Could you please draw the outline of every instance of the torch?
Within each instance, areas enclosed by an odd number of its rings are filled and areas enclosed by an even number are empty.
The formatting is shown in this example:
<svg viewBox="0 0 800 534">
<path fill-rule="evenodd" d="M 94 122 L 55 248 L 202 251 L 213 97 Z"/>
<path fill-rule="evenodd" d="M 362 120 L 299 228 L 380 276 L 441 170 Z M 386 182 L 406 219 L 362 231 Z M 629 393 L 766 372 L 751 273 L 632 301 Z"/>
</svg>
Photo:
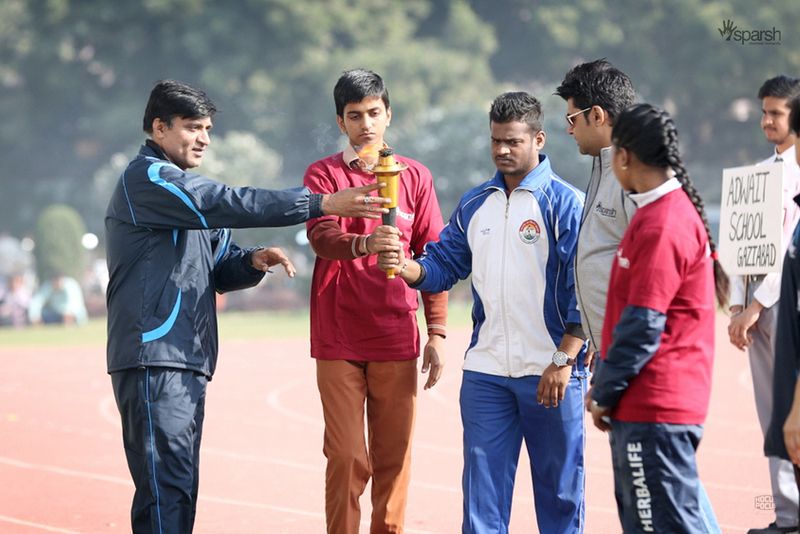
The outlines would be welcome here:
<svg viewBox="0 0 800 534">
<path fill-rule="evenodd" d="M 386 204 L 382 207 L 388 208 L 389 212 L 382 215 L 382 221 L 384 225 L 396 226 L 396 216 L 399 192 L 399 179 L 401 171 L 407 169 L 407 165 L 395 161 L 392 148 L 384 148 L 379 151 L 379 157 L 378 164 L 373 167 L 372 171 L 376 176 L 377 182 L 386 184 L 380 190 L 380 196 L 391 199 L 390 204 Z M 395 276 L 393 268 L 386 271 L 387 279 L 394 279 Z"/>
</svg>

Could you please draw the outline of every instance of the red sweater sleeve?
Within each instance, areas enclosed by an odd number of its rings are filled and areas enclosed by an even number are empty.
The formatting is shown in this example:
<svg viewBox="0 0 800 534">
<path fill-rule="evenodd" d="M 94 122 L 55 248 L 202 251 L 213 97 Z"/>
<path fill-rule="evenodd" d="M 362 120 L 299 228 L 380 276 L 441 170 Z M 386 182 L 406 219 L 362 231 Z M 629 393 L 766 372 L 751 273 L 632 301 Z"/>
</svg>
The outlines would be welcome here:
<svg viewBox="0 0 800 534">
<path fill-rule="evenodd" d="M 360 234 L 343 232 L 336 220 L 329 220 L 321 220 L 308 230 L 307 235 L 310 243 L 314 251 L 318 256 L 326 259 L 339 260 L 350 260 L 361 256 L 358 251 Z"/>
<path fill-rule="evenodd" d="M 438 201 L 433 184 L 433 179 L 428 169 L 420 164 L 418 168 L 420 173 L 419 187 L 417 191 L 417 209 L 418 224 L 410 244 L 414 257 L 420 256 L 424 251 L 424 245 L 431 241 L 438 241 L 439 234 L 444 226 Z M 448 292 L 434 293 L 421 292 L 422 300 L 426 321 L 428 335 L 437 334 L 445 337 L 448 311 Z"/>
<path fill-rule="evenodd" d="M 360 234 L 344 232 L 340 223 L 341 218 L 334 216 L 324 216 L 307 222 L 307 236 L 312 247 L 317 256 L 331 260 L 351 260 L 361 255 L 358 249 Z M 309 166 L 304 176 L 304 185 L 309 188 L 312 192 L 333 194 L 338 191 L 340 187 L 330 168 L 326 166 L 327 160 L 321 160 Z"/>
<path fill-rule="evenodd" d="M 437 334 L 446 337 L 446 327 L 448 311 L 448 292 L 434 293 L 430 293 L 422 292 L 422 299 L 426 321 L 428 335 Z"/>
</svg>

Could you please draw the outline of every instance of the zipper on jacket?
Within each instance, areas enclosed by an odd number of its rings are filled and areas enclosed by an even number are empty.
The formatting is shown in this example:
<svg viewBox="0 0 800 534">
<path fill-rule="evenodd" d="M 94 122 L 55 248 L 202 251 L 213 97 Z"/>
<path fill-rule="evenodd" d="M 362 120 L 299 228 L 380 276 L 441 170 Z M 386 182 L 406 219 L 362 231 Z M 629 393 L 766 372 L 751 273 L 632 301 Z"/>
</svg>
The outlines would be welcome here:
<svg viewBox="0 0 800 534">
<path fill-rule="evenodd" d="M 591 206 L 599 193 L 600 186 L 603 176 L 603 172 L 602 151 L 597 157 L 597 162 L 593 162 L 592 174 L 590 178 L 590 182 L 586 194 L 584 208 L 584 212 L 581 218 L 581 223 L 579 228 L 574 261 L 574 283 L 577 303 L 581 310 L 581 317 L 588 328 L 587 337 L 596 351 L 598 346 L 592 334 L 592 327 L 590 323 L 588 312 L 584 312 L 585 308 L 583 302 L 579 279 L 580 279 L 578 265 L 581 255 L 580 250 L 580 246 L 582 242 L 582 232 L 584 228 L 584 224 L 590 214 Z M 589 193 L 592 185 L 592 181 L 595 177 L 595 167 L 599 168 L 593 195 L 590 202 Z"/>
<path fill-rule="evenodd" d="M 505 346 L 507 367 L 507 373 L 509 377 L 512 376 L 511 370 L 510 353 L 510 337 L 507 319 L 508 315 L 507 311 L 506 294 L 506 264 L 507 252 L 508 230 L 510 201 L 513 191 L 507 195 L 506 201 L 504 227 L 503 234 L 503 247 L 501 259 L 501 286 L 500 301 L 502 313 L 501 318 L 503 325 L 504 334 L 506 342 Z"/>
<path fill-rule="evenodd" d="M 585 310 L 580 286 L 577 265 L 578 261 L 577 254 L 575 259 L 574 282 L 577 304 L 581 310 Z M 591 342 L 592 348 L 596 350 L 598 346 L 592 334 L 592 326 L 591 326 L 588 312 L 581 311 L 581 318 L 586 324 L 589 330 L 586 334 Z"/>
</svg>

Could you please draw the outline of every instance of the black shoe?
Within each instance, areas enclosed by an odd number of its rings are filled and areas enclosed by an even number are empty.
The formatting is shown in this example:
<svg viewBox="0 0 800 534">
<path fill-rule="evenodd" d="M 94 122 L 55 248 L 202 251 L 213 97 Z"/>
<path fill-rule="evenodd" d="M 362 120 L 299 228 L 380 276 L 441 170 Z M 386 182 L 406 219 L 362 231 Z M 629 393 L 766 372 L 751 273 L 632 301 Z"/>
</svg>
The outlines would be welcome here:
<svg viewBox="0 0 800 534">
<path fill-rule="evenodd" d="M 763 528 L 757 528 L 748 530 L 746 534 L 798 534 L 798 526 L 778 527 L 776 522 L 771 522 L 767 527 Z"/>
</svg>

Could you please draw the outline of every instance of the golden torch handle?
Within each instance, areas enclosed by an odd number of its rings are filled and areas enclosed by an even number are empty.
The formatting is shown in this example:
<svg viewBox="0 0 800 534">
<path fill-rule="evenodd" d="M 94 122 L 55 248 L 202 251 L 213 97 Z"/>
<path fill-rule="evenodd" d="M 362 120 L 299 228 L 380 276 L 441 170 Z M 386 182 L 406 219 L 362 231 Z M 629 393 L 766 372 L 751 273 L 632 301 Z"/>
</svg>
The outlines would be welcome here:
<svg viewBox="0 0 800 534">
<path fill-rule="evenodd" d="M 378 182 L 386 184 L 379 190 L 382 197 L 391 199 L 390 203 L 383 206 L 389 209 L 389 213 L 382 215 L 382 223 L 386 225 L 396 226 L 396 216 L 399 193 L 399 181 L 401 171 L 407 168 L 405 164 L 396 162 L 393 156 L 393 150 L 390 148 L 384 148 L 379 153 L 378 164 L 371 170 L 376 176 Z M 389 269 L 386 271 L 387 279 L 395 279 L 394 269 Z"/>
</svg>

